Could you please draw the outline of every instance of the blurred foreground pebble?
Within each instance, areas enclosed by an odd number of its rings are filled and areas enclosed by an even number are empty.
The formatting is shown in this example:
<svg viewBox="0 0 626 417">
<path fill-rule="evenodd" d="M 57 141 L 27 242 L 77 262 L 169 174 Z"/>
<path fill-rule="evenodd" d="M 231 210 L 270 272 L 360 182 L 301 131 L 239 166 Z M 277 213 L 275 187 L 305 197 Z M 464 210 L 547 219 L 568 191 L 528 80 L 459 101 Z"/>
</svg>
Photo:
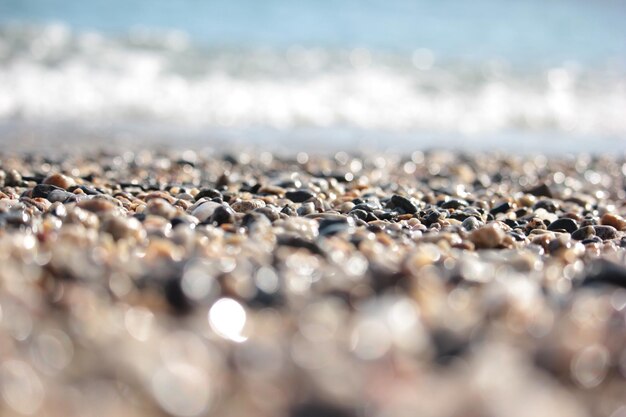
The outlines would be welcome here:
<svg viewBox="0 0 626 417">
<path fill-rule="evenodd" d="M 278 416 L 451 417 L 626 416 L 626 162 L 623 158 L 582 155 L 553 158 L 538 156 L 463 155 L 446 152 L 417 152 L 408 156 L 351 156 L 342 152 L 330 158 L 302 154 L 285 159 L 265 153 L 216 156 L 210 153 L 182 152 L 75 155 L 54 159 L 41 155 L 0 155 L 0 415 L 5 416 Z"/>
</svg>

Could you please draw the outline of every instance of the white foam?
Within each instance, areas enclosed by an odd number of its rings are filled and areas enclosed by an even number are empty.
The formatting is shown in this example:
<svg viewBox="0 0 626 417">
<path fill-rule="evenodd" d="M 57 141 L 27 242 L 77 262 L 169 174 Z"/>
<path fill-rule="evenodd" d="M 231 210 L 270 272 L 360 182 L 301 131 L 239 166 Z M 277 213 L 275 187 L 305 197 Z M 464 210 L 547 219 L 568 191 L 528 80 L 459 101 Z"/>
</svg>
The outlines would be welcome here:
<svg viewBox="0 0 626 417">
<path fill-rule="evenodd" d="M 0 119 L 41 122 L 126 123 L 155 121 L 190 127 L 266 127 L 280 129 L 298 127 L 341 127 L 395 131 L 423 130 L 460 133 L 468 135 L 511 130 L 534 131 L 552 130 L 575 134 L 626 135 L 626 78 L 622 72 L 611 73 L 564 67 L 514 72 L 500 69 L 466 68 L 459 64 L 440 63 L 433 51 L 421 50 L 403 56 L 380 55 L 361 48 L 351 51 L 330 51 L 297 47 L 284 51 L 261 50 L 203 49 L 191 45 L 182 33 L 172 33 L 157 37 L 136 32 L 122 39 L 95 33 L 72 34 L 65 26 L 53 25 L 36 28 L 4 27 L 0 33 Z"/>
</svg>

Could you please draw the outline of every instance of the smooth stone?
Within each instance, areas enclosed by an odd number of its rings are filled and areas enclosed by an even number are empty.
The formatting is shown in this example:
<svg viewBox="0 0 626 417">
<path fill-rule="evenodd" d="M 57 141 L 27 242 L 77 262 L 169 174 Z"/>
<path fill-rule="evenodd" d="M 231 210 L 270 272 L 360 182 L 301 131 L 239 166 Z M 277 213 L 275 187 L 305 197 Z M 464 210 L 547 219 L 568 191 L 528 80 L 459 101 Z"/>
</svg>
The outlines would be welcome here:
<svg viewBox="0 0 626 417">
<path fill-rule="evenodd" d="M 139 240 L 143 239 L 146 234 L 140 221 L 133 217 L 126 217 L 111 215 L 105 219 L 101 225 L 101 230 L 111 235 L 116 241 L 121 239 L 132 238 Z"/>
<path fill-rule="evenodd" d="M 618 230 L 622 231 L 626 230 L 626 220 L 619 216 L 611 213 L 606 213 L 600 218 L 600 223 L 603 225 L 611 226 Z"/>
<path fill-rule="evenodd" d="M 85 210 L 95 213 L 99 213 L 112 211 L 121 206 L 121 204 L 119 201 L 112 198 L 93 198 L 86 198 L 80 201 L 77 206 Z"/>
<path fill-rule="evenodd" d="M 279 219 L 280 217 L 279 211 L 274 207 L 270 206 L 266 206 L 264 207 L 258 208 L 253 211 L 261 214 L 268 218 L 271 222 L 273 222 Z"/>
<path fill-rule="evenodd" d="M 505 202 L 491 209 L 490 212 L 493 216 L 494 215 L 502 213 L 505 213 L 511 210 L 512 206 L 509 202 Z"/>
<path fill-rule="evenodd" d="M 582 281 L 582 285 L 585 286 L 602 284 L 606 284 L 626 288 L 626 268 L 622 265 L 603 259 L 599 259 L 592 263 L 587 269 L 586 275 Z"/>
<path fill-rule="evenodd" d="M 464 200 L 456 199 L 451 199 L 443 202 L 440 207 L 444 209 L 458 209 L 462 207 L 468 206 L 468 202 Z"/>
<path fill-rule="evenodd" d="M 53 191 L 55 190 L 59 190 L 65 192 L 63 189 L 54 185 L 46 184 L 38 184 L 32 189 L 31 196 L 33 198 L 43 198 L 47 199 L 49 194 Z"/>
<path fill-rule="evenodd" d="M 483 227 L 473 231 L 469 236 L 470 241 L 475 244 L 477 248 L 482 248 L 486 249 L 498 247 L 503 241 L 506 235 L 502 228 L 496 224 L 490 223 Z"/>
<path fill-rule="evenodd" d="M 344 217 L 340 219 L 338 218 L 333 219 L 331 218 L 326 218 L 321 221 L 319 225 L 319 234 L 323 236 L 327 236 L 332 235 L 343 232 L 349 232 L 354 230 L 355 224 L 354 219 L 350 217 Z"/>
<path fill-rule="evenodd" d="M 555 221 L 549 224 L 547 229 L 552 231 L 557 230 L 564 230 L 568 232 L 568 233 L 572 233 L 579 229 L 579 225 L 573 219 L 567 218 L 560 218 Z"/>
<path fill-rule="evenodd" d="M 414 214 L 418 212 L 418 207 L 409 199 L 403 196 L 395 194 L 391 198 L 391 202 L 394 206 L 399 208 L 410 214 Z"/>
<path fill-rule="evenodd" d="M 581 240 L 581 241 L 589 238 L 593 236 L 595 236 L 595 230 L 593 226 L 584 226 L 571 233 L 573 239 L 577 240 Z"/>
<path fill-rule="evenodd" d="M 600 238 L 604 240 L 608 240 L 618 238 L 619 234 L 616 228 L 612 226 L 604 225 L 596 225 L 592 227 L 595 231 L 595 234 Z"/>
<path fill-rule="evenodd" d="M 244 213 L 260 208 L 267 206 L 263 200 L 255 199 L 248 200 L 238 201 L 231 204 L 232 209 L 237 212 Z"/>
<path fill-rule="evenodd" d="M 536 196 L 541 196 L 551 198 L 553 197 L 553 194 L 550 188 L 544 183 L 542 183 L 538 185 L 525 191 L 525 193 L 530 194 Z"/>
<path fill-rule="evenodd" d="M 296 211 L 299 216 L 307 216 L 307 215 L 315 213 L 315 206 L 312 202 L 308 202 L 303 204 L 301 204 L 303 205 L 296 210 Z"/>
<path fill-rule="evenodd" d="M 225 205 L 220 206 L 215 208 L 215 209 L 211 215 L 208 219 L 210 223 L 218 225 L 234 223 L 236 213 L 232 208 Z"/>
<path fill-rule="evenodd" d="M 436 210 L 433 210 L 425 216 L 422 222 L 426 225 L 429 226 L 440 221 L 441 220 L 445 219 L 445 214 L 444 212 L 440 212 Z"/>
<path fill-rule="evenodd" d="M 478 229 L 484 224 L 479 220 L 474 217 L 475 216 L 470 216 L 465 219 L 461 224 L 461 225 L 465 230 L 469 231 L 473 231 Z"/>
<path fill-rule="evenodd" d="M 310 199 L 315 197 L 315 193 L 309 190 L 303 189 L 298 190 L 288 191 L 285 193 L 285 197 L 293 202 L 298 203 L 302 203 Z"/>
<path fill-rule="evenodd" d="M 219 203 L 210 201 L 206 201 L 196 206 L 198 207 L 193 208 L 190 214 L 197 218 L 201 222 L 205 222 L 213 213 L 217 208 L 223 206 Z"/>
<path fill-rule="evenodd" d="M 537 202 L 533 207 L 534 210 L 543 209 L 550 213 L 554 213 L 559 209 L 559 205 L 555 201 L 546 199 L 542 199 Z"/>
<path fill-rule="evenodd" d="M 65 202 L 76 201 L 77 197 L 75 194 L 62 190 L 52 190 L 48 195 L 47 200 L 53 203 L 58 202 L 63 203 Z"/>
<path fill-rule="evenodd" d="M 7 171 L 5 176 L 4 183 L 5 186 L 20 186 L 22 182 L 22 177 L 20 173 L 14 169 L 10 169 L 12 170 Z"/>
<path fill-rule="evenodd" d="M 76 184 L 74 180 L 70 177 L 60 173 L 51 174 L 44 179 L 42 183 L 56 186 L 67 190 L 69 188 Z"/>
<path fill-rule="evenodd" d="M 216 198 L 222 198 L 222 194 L 217 190 L 210 188 L 203 188 L 197 193 L 195 197 L 195 201 L 197 201 L 205 197 L 209 199 Z"/>
</svg>

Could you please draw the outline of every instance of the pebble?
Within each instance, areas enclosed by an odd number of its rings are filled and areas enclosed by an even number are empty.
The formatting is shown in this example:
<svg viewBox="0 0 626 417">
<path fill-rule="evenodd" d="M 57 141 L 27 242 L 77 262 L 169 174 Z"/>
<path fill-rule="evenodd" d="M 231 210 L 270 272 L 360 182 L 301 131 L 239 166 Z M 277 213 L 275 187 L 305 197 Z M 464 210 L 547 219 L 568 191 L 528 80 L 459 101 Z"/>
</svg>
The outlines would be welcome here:
<svg viewBox="0 0 626 417">
<path fill-rule="evenodd" d="M 617 215 L 609 213 L 606 213 L 601 217 L 600 221 L 602 225 L 606 225 L 614 227 L 617 231 L 626 231 L 626 220 L 623 218 Z"/>
<path fill-rule="evenodd" d="M 302 203 L 306 201 L 315 197 L 315 193 L 309 190 L 305 189 L 300 189 L 298 190 L 293 190 L 285 192 L 285 197 L 295 203 Z"/>
<path fill-rule="evenodd" d="M 194 216 L 201 222 L 205 222 L 212 215 L 216 208 L 223 206 L 219 203 L 208 201 L 201 201 L 196 207 L 192 206 L 190 209 L 190 214 Z"/>
<path fill-rule="evenodd" d="M 402 209 L 406 213 L 410 214 L 414 214 L 418 212 L 418 208 L 412 201 L 405 197 L 397 194 L 394 194 L 391 198 L 391 203 L 396 207 Z"/>
<path fill-rule="evenodd" d="M 49 174 L 43 181 L 42 184 L 47 184 L 55 186 L 66 190 L 77 184 L 75 182 L 72 178 L 60 173 Z"/>
<path fill-rule="evenodd" d="M 577 223 L 573 220 L 569 218 L 559 218 L 548 225 L 548 230 L 554 231 L 555 230 L 564 230 L 568 232 L 568 233 L 572 233 L 576 231 L 579 227 Z"/>
<path fill-rule="evenodd" d="M 478 248 L 484 249 L 488 249 L 495 248 L 502 244 L 506 235 L 502 228 L 495 224 L 491 223 L 471 232 L 469 236 L 470 241 Z"/>
<path fill-rule="evenodd" d="M 606 225 L 594 225 L 593 228 L 595 232 L 595 235 L 604 240 L 608 240 L 617 238 L 619 235 L 617 230 L 615 227 Z"/>
</svg>

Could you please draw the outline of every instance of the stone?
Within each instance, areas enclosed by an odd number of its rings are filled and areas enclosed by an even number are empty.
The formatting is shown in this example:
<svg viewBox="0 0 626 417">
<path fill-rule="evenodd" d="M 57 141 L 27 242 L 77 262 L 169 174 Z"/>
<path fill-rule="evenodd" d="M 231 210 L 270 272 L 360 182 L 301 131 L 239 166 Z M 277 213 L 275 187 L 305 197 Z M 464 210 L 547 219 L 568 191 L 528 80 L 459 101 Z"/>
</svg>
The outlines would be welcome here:
<svg viewBox="0 0 626 417">
<path fill-rule="evenodd" d="M 574 233 L 579 227 L 578 223 L 572 219 L 568 218 L 560 218 L 553 222 L 548 225 L 548 230 L 552 231 L 559 230 L 564 230 L 569 233 Z"/>
<path fill-rule="evenodd" d="M 620 216 L 610 213 L 605 213 L 600 220 L 600 224 L 614 227 L 617 231 L 626 231 L 626 220 Z"/>
<path fill-rule="evenodd" d="M 469 237 L 470 241 L 475 244 L 477 248 L 488 249 L 497 247 L 503 242 L 506 235 L 502 228 L 496 224 L 492 223 L 487 224 L 487 225 L 472 232 Z"/>
<path fill-rule="evenodd" d="M 396 194 L 391 197 L 391 203 L 396 207 L 402 209 L 406 213 L 410 214 L 414 214 L 418 212 L 418 207 L 409 199 L 400 195 Z"/>
<path fill-rule="evenodd" d="M 55 173 L 49 175 L 44 179 L 42 183 L 45 184 L 53 185 L 66 190 L 72 186 L 76 185 L 75 181 L 70 177 L 60 173 Z"/>
<path fill-rule="evenodd" d="M 595 236 L 595 230 L 593 226 L 584 226 L 571 233 L 573 239 L 578 240 L 583 240 L 588 239 L 593 236 Z"/>
<path fill-rule="evenodd" d="M 302 203 L 310 199 L 315 197 L 315 193 L 309 190 L 305 189 L 295 190 L 285 192 L 285 197 L 295 203 Z"/>
<path fill-rule="evenodd" d="M 592 226 L 595 232 L 596 236 L 604 240 L 607 240 L 614 239 L 620 236 L 616 228 L 612 226 L 604 225 L 594 225 L 596 226 Z"/>
</svg>

